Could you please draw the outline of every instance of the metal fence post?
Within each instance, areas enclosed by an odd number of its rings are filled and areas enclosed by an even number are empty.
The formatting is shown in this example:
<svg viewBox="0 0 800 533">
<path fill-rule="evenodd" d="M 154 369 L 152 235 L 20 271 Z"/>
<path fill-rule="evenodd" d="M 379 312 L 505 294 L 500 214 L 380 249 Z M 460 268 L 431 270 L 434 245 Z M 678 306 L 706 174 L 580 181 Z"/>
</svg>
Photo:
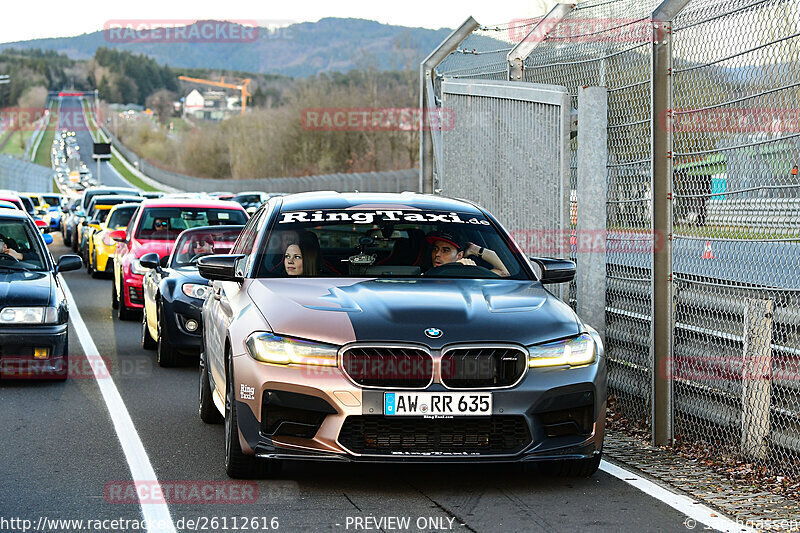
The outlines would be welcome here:
<svg viewBox="0 0 800 533">
<path fill-rule="evenodd" d="M 436 96 L 434 88 L 434 69 L 465 39 L 480 25 L 470 16 L 461 26 L 454 31 L 431 53 L 420 63 L 420 106 L 423 118 L 420 123 L 420 153 L 419 192 L 434 193 L 434 168 L 436 161 L 433 133 L 431 129 L 431 121 L 428 117 L 428 110 L 439 107 L 436 101 Z"/>
<path fill-rule="evenodd" d="M 770 300 L 748 299 L 745 315 L 745 325 L 742 376 L 742 420 L 741 449 L 744 454 L 755 459 L 766 459 L 768 452 L 768 437 L 770 429 L 772 333 L 774 302 Z"/>
<path fill-rule="evenodd" d="M 651 120 L 652 156 L 651 160 L 652 182 L 652 218 L 653 230 L 652 251 L 651 348 L 652 374 L 652 443 L 658 445 L 666 445 L 671 443 L 673 436 L 672 382 L 667 371 L 672 352 L 673 318 L 673 301 L 672 234 L 673 216 L 672 209 L 673 183 L 671 119 L 670 114 L 672 99 L 672 40 L 671 21 L 690 0 L 664 0 L 651 15 L 652 44 L 651 49 Z M 662 115 L 666 121 L 658 123 Z"/>
<path fill-rule="evenodd" d="M 597 330 L 603 340 L 605 339 L 606 265 L 606 215 L 608 143 L 608 93 L 606 87 L 580 87 L 578 91 L 577 183 L 577 255 L 578 265 L 576 281 L 576 291 L 577 311 L 580 317 Z"/>
<path fill-rule="evenodd" d="M 519 81 L 523 79 L 524 63 L 527 57 L 531 54 L 538 44 L 542 42 L 550 31 L 558 25 L 569 13 L 576 4 L 556 4 L 530 31 L 526 36 L 509 51 L 507 55 L 508 71 L 507 79 L 510 81 Z"/>
</svg>

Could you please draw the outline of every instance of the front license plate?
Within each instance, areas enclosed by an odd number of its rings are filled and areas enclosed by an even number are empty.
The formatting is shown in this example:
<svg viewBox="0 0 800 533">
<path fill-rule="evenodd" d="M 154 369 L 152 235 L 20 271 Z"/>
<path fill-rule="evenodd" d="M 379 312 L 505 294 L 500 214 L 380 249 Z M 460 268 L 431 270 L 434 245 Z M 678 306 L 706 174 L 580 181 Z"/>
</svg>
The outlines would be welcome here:
<svg viewBox="0 0 800 533">
<path fill-rule="evenodd" d="M 464 393 L 452 392 L 430 393 L 422 392 L 418 393 L 388 392 L 384 394 L 384 415 L 400 416 L 440 415 L 449 416 L 487 416 L 492 414 L 492 393 Z"/>
</svg>

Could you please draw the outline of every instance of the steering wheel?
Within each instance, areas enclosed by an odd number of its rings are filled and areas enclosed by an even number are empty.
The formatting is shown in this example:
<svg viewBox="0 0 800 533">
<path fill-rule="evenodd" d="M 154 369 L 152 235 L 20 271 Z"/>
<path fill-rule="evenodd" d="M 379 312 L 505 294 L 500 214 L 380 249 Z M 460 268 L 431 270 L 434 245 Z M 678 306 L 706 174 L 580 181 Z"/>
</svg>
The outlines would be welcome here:
<svg viewBox="0 0 800 533">
<path fill-rule="evenodd" d="M 473 265 L 467 265 L 457 262 L 444 264 L 430 269 L 423 274 L 425 276 L 458 277 L 476 277 L 476 273 L 480 277 L 486 277 L 497 278 L 501 277 L 496 273 L 484 267 Z"/>
<path fill-rule="evenodd" d="M 17 258 L 5 253 L 0 253 L 0 259 L 8 259 L 12 260 L 17 263 L 20 262 Z"/>
</svg>

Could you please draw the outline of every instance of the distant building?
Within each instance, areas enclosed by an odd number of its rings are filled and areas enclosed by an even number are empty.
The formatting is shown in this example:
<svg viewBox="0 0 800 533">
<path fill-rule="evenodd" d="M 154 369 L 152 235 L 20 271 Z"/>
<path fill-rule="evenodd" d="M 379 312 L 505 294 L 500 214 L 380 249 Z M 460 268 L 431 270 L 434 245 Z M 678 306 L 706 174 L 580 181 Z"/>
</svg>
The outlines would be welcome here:
<svg viewBox="0 0 800 533">
<path fill-rule="evenodd" d="M 223 109 L 227 108 L 227 97 L 225 93 L 221 91 L 207 91 L 203 94 L 204 102 L 204 107 L 206 110 L 211 109 Z"/>
<path fill-rule="evenodd" d="M 184 114 L 189 115 L 189 114 L 194 115 L 198 111 L 202 111 L 205 106 L 205 99 L 198 90 L 194 89 L 185 97 L 184 104 Z"/>
<path fill-rule="evenodd" d="M 221 91 L 208 90 L 201 94 L 197 89 L 193 89 L 184 99 L 184 115 L 190 115 L 194 118 L 206 120 L 218 121 L 223 120 L 230 111 L 240 109 L 238 105 L 240 98 L 228 97 L 225 92 Z"/>
</svg>

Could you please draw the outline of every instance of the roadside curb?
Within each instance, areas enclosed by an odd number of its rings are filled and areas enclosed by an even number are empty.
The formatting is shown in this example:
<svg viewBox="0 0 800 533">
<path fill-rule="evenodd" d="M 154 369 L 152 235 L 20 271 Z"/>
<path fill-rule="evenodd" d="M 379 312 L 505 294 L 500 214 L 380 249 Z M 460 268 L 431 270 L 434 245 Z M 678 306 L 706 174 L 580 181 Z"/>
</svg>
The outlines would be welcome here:
<svg viewBox="0 0 800 533">
<path fill-rule="evenodd" d="M 658 483 L 678 490 L 730 517 L 738 523 L 761 531 L 800 532 L 800 502 L 764 490 L 758 487 L 727 479 L 699 462 L 689 460 L 665 448 L 651 445 L 621 432 L 607 430 L 603 453 L 614 462 L 636 470 Z"/>
</svg>

